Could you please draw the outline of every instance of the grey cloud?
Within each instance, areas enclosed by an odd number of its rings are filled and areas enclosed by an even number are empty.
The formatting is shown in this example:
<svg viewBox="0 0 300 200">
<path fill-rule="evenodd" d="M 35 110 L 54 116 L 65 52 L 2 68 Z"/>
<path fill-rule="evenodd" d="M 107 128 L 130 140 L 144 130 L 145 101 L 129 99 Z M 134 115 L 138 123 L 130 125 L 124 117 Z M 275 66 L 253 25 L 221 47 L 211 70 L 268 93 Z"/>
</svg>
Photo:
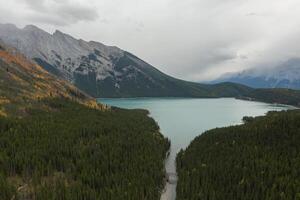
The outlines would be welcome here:
<svg viewBox="0 0 300 200">
<path fill-rule="evenodd" d="M 0 23 L 14 23 L 21 27 L 27 24 L 36 24 L 50 32 L 59 29 L 76 37 L 91 40 L 102 42 L 109 45 L 117 46 L 133 53 L 168 74 L 181 78 L 195 81 L 212 79 L 226 72 L 235 72 L 255 68 L 262 68 L 275 66 L 279 63 L 300 55 L 300 0 L 277 1 L 271 0 L 179 0 L 53 0 L 10 0 L 0 2 Z"/>
<path fill-rule="evenodd" d="M 184 72 L 187 70 L 194 72 L 192 74 L 191 72 L 188 76 L 184 75 L 187 77 L 181 76 L 180 75 L 181 78 L 186 79 L 198 80 L 202 79 L 204 80 L 209 78 L 211 69 L 215 71 L 222 70 L 221 68 L 223 63 L 227 62 L 231 62 L 238 58 L 239 57 L 235 51 L 228 49 L 208 49 L 205 51 L 198 51 L 199 55 L 192 55 L 197 59 L 191 59 L 191 62 L 187 62 L 187 65 L 182 67 L 180 71 L 176 72 L 179 74 L 185 74 Z"/>
<path fill-rule="evenodd" d="M 247 55 L 246 55 L 238 55 L 239 58 L 244 60 L 249 58 L 248 57 Z"/>
<path fill-rule="evenodd" d="M 219 63 L 227 60 L 231 60 L 237 57 L 236 53 L 232 51 L 229 50 L 231 49 L 215 49 L 214 51 L 209 53 L 208 55 L 206 52 L 207 57 L 206 61 L 207 59 L 209 65 Z"/>
<path fill-rule="evenodd" d="M 251 13 L 247 13 L 246 16 L 257 16 L 258 14 L 254 12 L 249 12 Z"/>
<path fill-rule="evenodd" d="M 74 6 L 76 5 L 70 5 L 66 6 L 62 6 L 57 9 L 56 12 L 58 14 L 62 17 L 65 17 L 71 21 L 75 22 L 83 20 L 86 21 L 91 21 L 95 20 L 98 16 L 98 15 L 95 9 L 86 7 L 86 8 L 79 6 L 81 7 Z"/>
<path fill-rule="evenodd" d="M 32 9 L 33 13 L 28 18 L 34 21 L 47 23 L 57 25 L 65 25 L 72 24 L 76 23 L 80 21 L 95 21 L 98 17 L 97 9 L 94 7 L 88 6 L 82 3 L 76 3 L 69 0 L 65 1 L 51 0 L 26 0 L 26 5 L 27 3 L 28 8 Z"/>
</svg>

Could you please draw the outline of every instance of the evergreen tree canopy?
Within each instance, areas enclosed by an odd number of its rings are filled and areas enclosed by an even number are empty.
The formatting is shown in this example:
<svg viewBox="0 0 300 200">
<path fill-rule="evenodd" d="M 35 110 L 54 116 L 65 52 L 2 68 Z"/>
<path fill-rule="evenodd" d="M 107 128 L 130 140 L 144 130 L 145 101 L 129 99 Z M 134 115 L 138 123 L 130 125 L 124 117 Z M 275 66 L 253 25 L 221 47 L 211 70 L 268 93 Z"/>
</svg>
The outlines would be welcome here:
<svg viewBox="0 0 300 200">
<path fill-rule="evenodd" d="M 224 128 L 219 128 L 208 131 L 194 139 L 187 149 L 179 153 L 177 157 L 177 167 L 179 179 L 177 187 L 177 200 L 194 200 L 198 199 L 221 200 L 235 200 L 239 199 L 248 200 L 273 200 L 278 199 L 287 200 L 300 199 L 300 111 L 294 109 L 293 111 L 269 112 L 267 116 L 252 118 L 244 118 L 245 124 L 241 125 Z"/>
<path fill-rule="evenodd" d="M 44 104 L 51 108 L 51 112 L 46 112 L 40 109 L 32 109 L 27 112 L 28 116 L 21 118 L 0 118 L 0 200 L 12 199 L 59 200 L 92 200 L 105 199 L 140 200 L 145 199 L 150 200 L 159 199 L 164 185 L 164 159 L 170 143 L 159 133 L 159 129 L 155 121 L 147 116 L 147 111 L 141 110 L 130 111 L 114 108 L 102 112 L 68 100 L 58 99 L 44 100 Z"/>
</svg>

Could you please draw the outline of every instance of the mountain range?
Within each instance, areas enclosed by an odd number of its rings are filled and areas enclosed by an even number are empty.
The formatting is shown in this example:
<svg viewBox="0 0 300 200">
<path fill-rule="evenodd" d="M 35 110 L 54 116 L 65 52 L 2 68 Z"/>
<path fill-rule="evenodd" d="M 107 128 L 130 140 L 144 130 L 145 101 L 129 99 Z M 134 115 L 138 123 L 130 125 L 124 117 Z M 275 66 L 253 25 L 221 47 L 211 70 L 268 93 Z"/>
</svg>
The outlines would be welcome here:
<svg viewBox="0 0 300 200">
<path fill-rule="evenodd" d="M 174 78 L 163 73 L 154 67 L 132 54 L 117 47 L 107 46 L 101 43 L 93 41 L 88 42 L 80 39 L 75 38 L 58 30 L 51 34 L 33 25 L 29 25 L 21 29 L 11 24 L 0 24 L 0 38 L 4 43 L 17 49 L 27 57 L 31 59 L 48 71 L 65 80 L 69 81 L 88 94 L 94 97 L 162 97 L 166 96 L 171 97 L 232 97 L 245 94 L 249 92 L 250 88 L 239 84 L 228 83 L 208 84 L 195 83 L 181 80 Z"/>
<path fill-rule="evenodd" d="M 296 89 L 300 89 L 300 58 L 294 58 L 286 61 L 274 67 L 270 68 L 256 68 L 243 71 L 238 73 L 226 74 L 220 78 L 210 83 L 217 83 L 227 81 L 241 84 L 246 85 L 250 87 L 257 88 L 283 88 Z"/>
</svg>

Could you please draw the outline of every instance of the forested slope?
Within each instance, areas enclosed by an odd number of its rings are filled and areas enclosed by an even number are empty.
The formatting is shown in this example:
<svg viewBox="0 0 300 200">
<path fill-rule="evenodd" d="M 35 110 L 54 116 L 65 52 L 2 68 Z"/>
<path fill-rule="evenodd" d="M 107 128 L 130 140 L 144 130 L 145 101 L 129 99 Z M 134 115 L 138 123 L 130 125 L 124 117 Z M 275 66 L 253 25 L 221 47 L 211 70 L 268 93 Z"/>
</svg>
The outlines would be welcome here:
<svg viewBox="0 0 300 200">
<path fill-rule="evenodd" d="M 270 103 L 274 103 L 290 105 L 298 107 L 300 106 L 300 91 L 298 90 L 287 89 L 281 88 L 274 88 L 272 89 L 256 89 L 251 91 L 246 94 L 244 99 L 249 100 L 261 101 L 263 102 Z"/>
<path fill-rule="evenodd" d="M 26 115 L 26 109 L 33 107 L 43 107 L 41 100 L 47 98 L 66 98 L 88 106 L 101 110 L 105 108 L 100 104 L 96 104 L 95 100 L 79 90 L 71 84 L 50 74 L 41 67 L 27 59 L 15 49 L 6 46 L 0 42 L 0 115 L 12 115 L 12 114 L 21 116 Z"/>
<path fill-rule="evenodd" d="M 74 103 L 58 99 L 45 102 L 48 106 L 58 111 L 49 113 L 38 110 L 31 110 L 31 115 L 21 119 L 5 118 L 0 118 L 0 193 L 3 199 L 10 199 L 14 196 L 18 199 L 66 199 L 70 200 L 83 199 L 137 199 L 159 199 L 161 190 L 163 189 L 164 163 L 165 154 L 169 147 L 167 140 L 159 133 L 157 124 L 147 116 L 147 112 L 138 110 L 132 111 L 113 109 L 109 111 L 103 112 Z"/>
<path fill-rule="evenodd" d="M 297 109 L 292 111 L 270 112 L 267 116 L 254 118 L 248 117 L 244 118 L 246 124 L 224 128 L 219 128 L 208 131 L 194 139 L 187 149 L 179 153 L 177 157 L 177 167 L 179 179 L 177 187 L 177 200 L 193 200 L 198 199 L 223 200 L 233 199 L 254 200 L 252 199 L 267 200 L 281 199 L 285 200 L 300 199 L 300 123 L 300 113 Z"/>
<path fill-rule="evenodd" d="M 159 132 L 159 128 L 154 120 L 148 116 L 147 111 L 139 110 L 131 111 L 97 105 L 96 101 L 69 84 L 65 81 L 57 79 L 37 65 L 32 63 L 14 50 L 0 45 L 0 168 L 0 200 L 96 200 L 101 199 L 110 200 L 139 200 L 143 199 L 152 200 L 158 200 L 164 185 L 164 159 L 170 144 Z"/>
</svg>

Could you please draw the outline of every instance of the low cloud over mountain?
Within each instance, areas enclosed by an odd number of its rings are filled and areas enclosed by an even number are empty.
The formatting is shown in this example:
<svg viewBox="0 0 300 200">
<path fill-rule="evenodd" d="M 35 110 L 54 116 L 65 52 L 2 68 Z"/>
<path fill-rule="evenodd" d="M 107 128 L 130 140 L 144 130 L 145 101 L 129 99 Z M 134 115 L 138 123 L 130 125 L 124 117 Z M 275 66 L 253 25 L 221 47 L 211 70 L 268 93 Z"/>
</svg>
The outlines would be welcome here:
<svg viewBox="0 0 300 200">
<path fill-rule="evenodd" d="M 0 23 L 12 23 L 20 27 L 30 24 L 35 24 L 49 32 L 54 32 L 57 28 L 78 38 L 88 40 L 100 41 L 106 44 L 115 45 L 134 53 L 164 72 L 183 79 L 196 81 L 211 80 L 229 72 L 238 72 L 254 68 L 263 68 L 276 67 L 281 63 L 300 56 L 300 50 L 300 13 L 300 2 L 296 0 L 277 1 L 267 0 L 246 0 L 242 1 L 232 0 L 187 0 L 183 1 L 173 0 L 113 0 L 87 0 L 27 0 L 23 1 L 12 0 L 0 2 Z"/>
</svg>

